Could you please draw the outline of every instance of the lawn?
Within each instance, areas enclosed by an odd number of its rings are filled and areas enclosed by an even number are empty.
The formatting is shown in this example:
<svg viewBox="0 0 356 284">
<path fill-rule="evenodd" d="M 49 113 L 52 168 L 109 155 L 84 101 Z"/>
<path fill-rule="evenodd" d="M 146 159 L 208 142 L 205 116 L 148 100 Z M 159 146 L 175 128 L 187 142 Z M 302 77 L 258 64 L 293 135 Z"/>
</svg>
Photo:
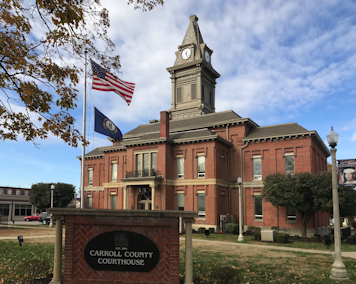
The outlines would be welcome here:
<svg viewBox="0 0 356 284">
<path fill-rule="evenodd" d="M 52 273 L 53 266 L 54 244 L 40 244 L 26 243 L 26 239 L 21 247 L 17 241 L 0 241 L 0 284 L 24 283 L 29 280 L 45 277 Z"/>
<path fill-rule="evenodd" d="M 264 245 L 289 247 L 298 248 L 308 249 L 321 250 L 327 251 L 327 249 L 324 244 L 325 243 L 319 242 L 311 242 L 300 240 L 292 240 L 285 244 L 256 241 L 253 236 L 244 236 L 244 241 L 243 243 Z M 208 238 L 203 234 L 194 233 L 192 238 L 218 241 L 233 242 L 237 242 L 238 235 L 228 234 L 210 234 Z M 356 245 L 342 243 L 342 247 L 341 250 L 345 252 L 356 252 Z M 334 245 L 331 245 L 330 250 L 334 250 Z M 180 236 L 184 238 L 184 235 Z"/>
<path fill-rule="evenodd" d="M 204 283 L 213 284 L 212 274 L 217 268 L 227 266 L 233 268 L 237 273 L 238 279 L 230 283 L 286 283 L 290 284 L 295 283 L 318 283 L 322 284 L 335 283 L 339 283 L 329 279 L 331 268 L 334 258 L 329 255 L 323 255 L 284 251 L 274 251 L 235 247 L 210 245 L 206 243 L 194 243 L 193 252 L 193 267 L 195 279 L 195 284 Z M 345 283 L 356 283 L 356 259 L 342 258 L 351 281 Z M 184 278 L 184 272 L 185 256 L 184 247 L 181 243 L 180 260 L 180 276 Z"/>
<path fill-rule="evenodd" d="M 193 265 L 195 284 L 213 284 L 215 278 L 220 277 L 218 272 L 223 272 L 230 280 L 236 277 L 234 281 L 221 283 L 242 283 L 246 284 L 259 283 L 306 283 L 338 283 L 329 279 L 330 272 L 334 259 L 331 255 L 305 253 L 279 250 L 277 246 L 272 250 L 253 247 L 229 246 L 228 242 L 237 242 L 237 235 L 225 235 L 211 234 L 208 239 L 227 242 L 227 243 L 212 244 L 204 242 L 195 242 L 193 246 Z M 0 241 L 0 284 L 23 283 L 27 280 L 45 277 L 52 273 L 54 248 L 54 238 L 24 240 L 24 244 L 20 247 L 17 241 Z M 356 283 L 356 259 L 347 258 L 343 257 L 343 261 L 350 279 L 347 283 Z M 324 243 L 314 243 L 299 241 L 294 241 L 287 246 L 326 250 Z M 180 277 L 184 279 L 185 267 L 184 237 L 180 241 Z M 245 236 L 245 243 L 269 244 L 255 241 L 252 236 Z M 354 251 L 352 246 L 343 244 L 343 251 Z M 193 238 L 207 239 L 204 234 L 193 234 Z M 25 235 L 31 232 L 26 229 L 21 231 Z M 0 230 L 0 235 L 9 230 L 9 229 Z M 230 268 L 224 271 L 222 267 Z M 274 243 L 269 245 L 278 245 Z M 282 246 L 286 244 L 277 244 Z"/>
</svg>

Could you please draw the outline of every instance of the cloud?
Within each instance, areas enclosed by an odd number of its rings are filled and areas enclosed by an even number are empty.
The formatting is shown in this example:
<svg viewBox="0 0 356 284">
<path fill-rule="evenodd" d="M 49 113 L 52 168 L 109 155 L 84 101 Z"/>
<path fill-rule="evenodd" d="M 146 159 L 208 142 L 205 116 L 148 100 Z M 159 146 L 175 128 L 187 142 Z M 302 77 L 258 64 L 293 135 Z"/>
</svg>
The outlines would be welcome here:
<svg viewBox="0 0 356 284">
<path fill-rule="evenodd" d="M 351 141 L 354 142 L 356 141 L 356 131 L 351 138 Z"/>
</svg>

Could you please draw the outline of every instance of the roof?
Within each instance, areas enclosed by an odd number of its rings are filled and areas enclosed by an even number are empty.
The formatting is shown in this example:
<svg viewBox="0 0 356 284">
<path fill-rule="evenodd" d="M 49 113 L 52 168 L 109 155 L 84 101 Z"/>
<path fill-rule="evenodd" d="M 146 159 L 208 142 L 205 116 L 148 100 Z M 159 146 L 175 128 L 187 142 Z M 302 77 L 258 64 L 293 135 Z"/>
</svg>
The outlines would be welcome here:
<svg viewBox="0 0 356 284">
<path fill-rule="evenodd" d="M 221 127 L 228 125 L 243 124 L 247 124 L 251 126 L 248 134 L 241 140 L 244 142 L 258 142 L 279 139 L 293 138 L 314 137 L 314 138 L 328 157 L 330 152 L 316 131 L 309 131 L 295 122 L 291 123 L 268 126 L 260 127 L 254 122 L 248 118 L 242 118 L 233 111 L 229 110 L 224 112 L 212 113 L 199 116 L 181 119 L 170 120 L 170 131 L 169 138 L 165 138 L 160 137 L 160 122 L 156 122 L 148 124 L 143 124 L 123 135 L 123 139 L 119 144 L 112 146 L 99 147 L 85 155 L 86 159 L 103 158 L 106 152 L 124 151 L 128 147 L 143 145 L 169 142 L 175 144 L 191 143 L 216 140 L 228 146 L 233 146 L 230 142 L 221 137 L 214 132 L 214 128 Z M 77 157 L 81 160 L 81 155 Z"/>
<path fill-rule="evenodd" d="M 282 136 L 290 134 L 294 134 L 305 133 L 309 132 L 309 131 L 296 123 L 286 123 L 288 124 L 283 124 L 254 128 L 248 133 L 244 139 L 245 140 L 251 140 L 257 138 L 262 138 L 269 137 Z"/>
<path fill-rule="evenodd" d="M 242 141 L 247 142 L 256 142 L 272 140 L 279 139 L 293 138 L 312 137 L 315 139 L 327 156 L 330 156 L 330 152 L 329 150 L 318 134 L 315 130 L 309 131 L 303 127 L 298 124 L 294 122 L 295 123 L 291 123 L 276 125 L 261 127 L 251 129 L 250 131 Z"/>
<path fill-rule="evenodd" d="M 229 110 L 230 111 L 225 111 L 216 113 L 212 113 L 188 118 L 180 119 L 170 120 L 170 133 L 175 132 L 191 130 L 207 128 L 213 128 L 228 125 L 248 123 L 254 127 L 259 127 L 256 123 L 251 120 L 247 118 L 242 118 L 233 111 Z M 160 121 L 155 123 L 147 124 L 143 124 L 123 135 L 124 139 L 127 139 L 140 136 L 143 134 L 158 133 L 160 132 Z"/>
</svg>

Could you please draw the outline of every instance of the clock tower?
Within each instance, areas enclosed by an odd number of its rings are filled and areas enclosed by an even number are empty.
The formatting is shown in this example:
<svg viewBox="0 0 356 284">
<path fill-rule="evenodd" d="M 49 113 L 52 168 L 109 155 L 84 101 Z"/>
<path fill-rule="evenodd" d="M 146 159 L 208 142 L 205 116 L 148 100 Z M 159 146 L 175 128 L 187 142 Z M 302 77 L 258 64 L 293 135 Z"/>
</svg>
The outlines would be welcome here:
<svg viewBox="0 0 356 284">
<path fill-rule="evenodd" d="M 211 57 L 213 52 L 204 42 L 198 24 L 198 18 L 194 15 L 190 17 L 190 22 L 182 44 L 178 48 L 176 55 L 176 59 L 173 67 L 167 68 L 168 72 L 171 74 L 172 94 L 171 119 L 177 119 L 202 115 L 215 112 L 215 89 L 216 79 L 221 76 L 212 68 Z"/>
</svg>

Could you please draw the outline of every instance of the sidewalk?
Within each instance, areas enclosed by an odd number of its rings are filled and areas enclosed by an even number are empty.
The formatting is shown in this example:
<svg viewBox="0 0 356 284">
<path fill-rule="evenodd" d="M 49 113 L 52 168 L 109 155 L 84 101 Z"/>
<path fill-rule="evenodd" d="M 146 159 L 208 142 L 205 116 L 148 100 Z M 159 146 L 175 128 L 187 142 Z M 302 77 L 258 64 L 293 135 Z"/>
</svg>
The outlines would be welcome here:
<svg viewBox="0 0 356 284">
<path fill-rule="evenodd" d="M 327 254 L 331 255 L 334 254 L 334 251 L 330 251 L 314 250 L 308 249 L 294 248 L 277 246 L 263 245 L 254 244 L 238 243 L 227 242 L 217 241 L 212 241 L 196 239 L 193 239 L 193 248 L 194 246 L 194 242 L 203 242 L 212 244 L 216 243 L 217 244 L 229 245 L 234 246 L 253 247 L 262 249 L 277 250 L 292 251 L 309 253 L 320 254 Z M 342 252 L 342 257 L 348 257 L 356 259 L 356 252 Z M 180 238 L 181 240 L 185 240 L 185 238 Z"/>
</svg>

